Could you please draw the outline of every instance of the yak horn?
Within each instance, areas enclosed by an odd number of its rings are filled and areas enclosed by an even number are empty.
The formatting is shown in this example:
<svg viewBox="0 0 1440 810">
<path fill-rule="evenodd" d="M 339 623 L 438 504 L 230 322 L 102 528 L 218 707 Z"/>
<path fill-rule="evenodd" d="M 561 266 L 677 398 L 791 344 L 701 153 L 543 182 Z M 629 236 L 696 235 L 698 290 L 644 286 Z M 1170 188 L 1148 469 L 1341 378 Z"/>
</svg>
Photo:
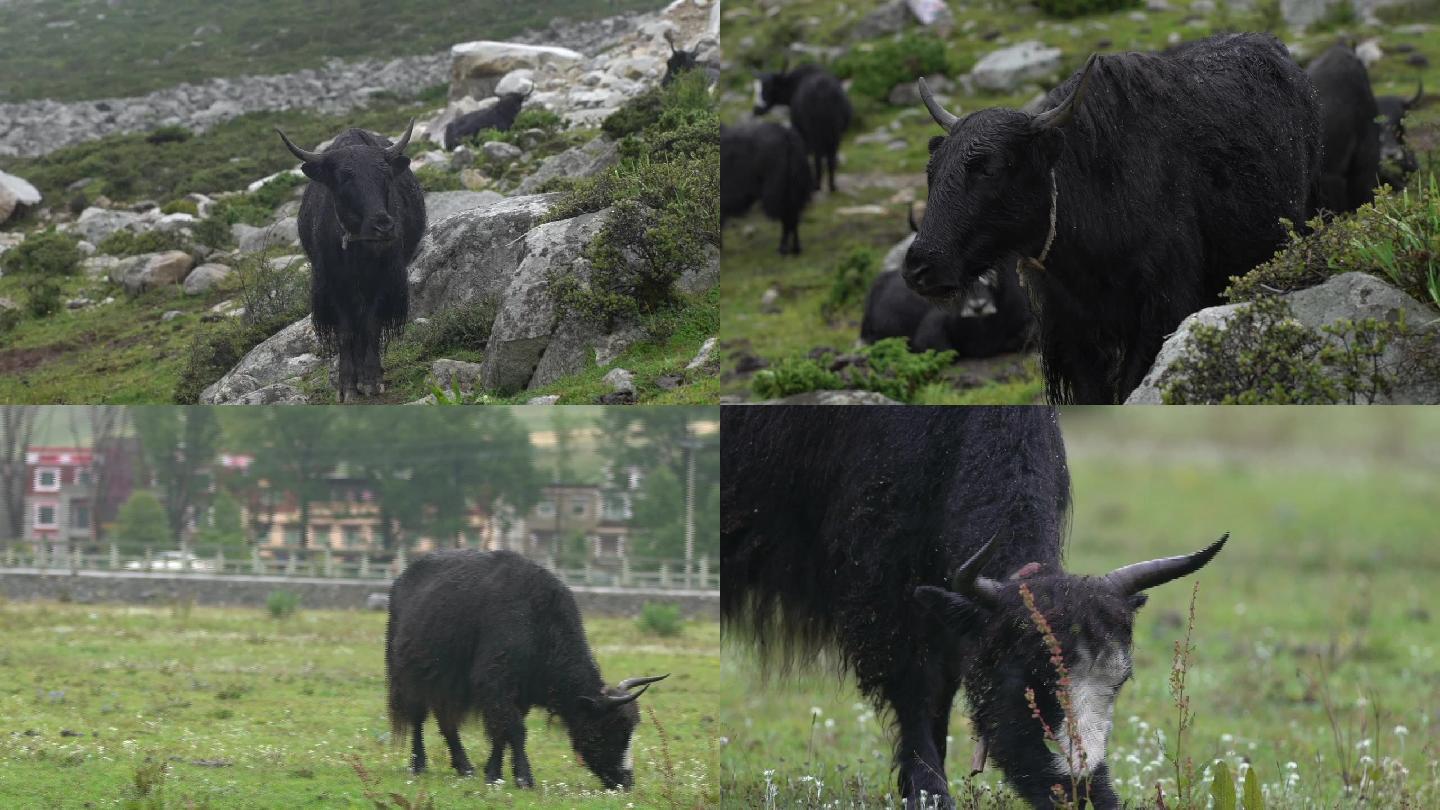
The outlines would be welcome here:
<svg viewBox="0 0 1440 810">
<path fill-rule="evenodd" d="M 1227 532 L 1220 539 L 1203 549 L 1192 554 L 1151 560 L 1124 566 L 1109 573 L 1104 578 L 1114 589 L 1125 595 L 1132 595 L 1193 573 L 1205 565 L 1223 548 L 1229 537 Z"/>
<path fill-rule="evenodd" d="M 1422 99 L 1423 95 L 1423 76 L 1419 81 L 1416 94 L 1410 99 L 1405 102 L 1406 109 L 1414 108 Z"/>
<path fill-rule="evenodd" d="M 400 156 L 408 145 L 412 136 L 415 120 L 412 116 L 406 131 L 398 142 L 384 149 L 386 159 L 390 160 Z"/>
<path fill-rule="evenodd" d="M 951 591 L 993 608 L 998 602 L 1002 587 L 1001 583 L 986 577 L 979 576 L 979 571 L 994 553 L 998 536 L 993 537 L 965 563 L 956 571 L 952 578 Z"/>
<path fill-rule="evenodd" d="M 668 678 L 668 674 L 657 676 L 649 676 L 627 679 L 620 682 L 617 686 L 618 690 L 628 691 L 638 686 L 642 686 Z"/>
<path fill-rule="evenodd" d="M 945 110 L 934 97 L 923 77 L 916 79 L 919 93 L 927 109 L 937 124 L 948 133 L 959 120 L 959 117 Z"/>
<path fill-rule="evenodd" d="M 323 158 L 323 153 L 308 151 L 300 148 L 293 143 L 280 128 L 276 127 L 275 130 L 290 151 L 303 162 L 310 163 L 321 161 Z"/>
<path fill-rule="evenodd" d="M 624 695 L 603 694 L 597 703 L 606 708 L 614 708 L 634 701 L 648 690 L 650 684 L 668 677 L 668 673 L 660 676 L 651 676 L 627 679 L 617 684 L 617 689 L 629 693 Z M 637 686 L 642 688 L 632 692 Z"/>
<path fill-rule="evenodd" d="M 1054 108 L 1032 118 L 1032 127 L 1036 129 L 1054 128 L 1063 126 L 1069 123 L 1083 98 L 1091 75 L 1100 55 L 1092 54 L 1084 65 L 1078 81 L 1069 96 Z"/>
<path fill-rule="evenodd" d="M 675 43 L 674 34 L 674 29 L 668 29 L 664 32 L 663 37 L 669 46 L 672 53 L 675 53 L 678 49 Z"/>
</svg>

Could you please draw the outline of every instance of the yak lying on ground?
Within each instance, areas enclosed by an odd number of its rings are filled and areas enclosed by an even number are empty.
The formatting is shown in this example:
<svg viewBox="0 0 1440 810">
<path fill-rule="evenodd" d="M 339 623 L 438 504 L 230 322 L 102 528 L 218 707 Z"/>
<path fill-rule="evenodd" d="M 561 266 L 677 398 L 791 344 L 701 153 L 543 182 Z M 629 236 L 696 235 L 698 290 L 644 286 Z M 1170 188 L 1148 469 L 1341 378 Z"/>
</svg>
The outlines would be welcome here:
<svg viewBox="0 0 1440 810">
<path fill-rule="evenodd" d="M 799 133 L 814 161 L 814 189 L 821 189 L 824 169 L 828 167 L 830 191 L 836 191 L 835 178 L 839 145 L 853 118 L 852 106 L 839 80 L 818 66 L 804 65 L 789 71 L 759 74 L 756 81 L 754 115 L 762 115 L 775 106 L 788 105 L 792 126 Z"/>
<path fill-rule="evenodd" d="M 977 771 L 989 754 L 1014 789 L 1035 807 L 1056 807 L 1051 786 L 1061 785 L 1066 801 L 1087 799 L 1103 810 L 1118 807 L 1105 758 L 1116 694 L 1131 674 L 1131 640 L 1135 613 L 1146 601 L 1145 590 L 1194 572 L 1219 552 L 1225 538 L 1194 554 L 1136 563 L 1097 577 L 1072 576 L 1060 564 L 1070 501 L 1070 483 L 1056 413 L 1047 408 L 914 407 L 890 409 L 780 407 L 723 409 L 721 531 L 722 631 L 748 637 L 776 664 L 814 660 L 822 650 L 835 650 L 877 709 L 893 711 L 900 792 L 912 808 L 927 799 L 949 807 L 945 764 L 950 708 L 963 685 L 978 736 Z M 1056 671 L 1018 592 L 1023 581 L 1062 644 L 1075 717 L 1064 717 L 1058 700 Z M 1061 739 L 1062 755 L 1052 754 L 1024 696 L 1029 686 L 1045 721 Z"/>
<path fill-rule="evenodd" d="M 516 92 L 500 95 L 497 104 L 460 116 L 446 126 L 444 137 L 444 147 L 447 151 L 454 149 L 468 138 L 485 129 L 494 129 L 500 131 L 508 131 L 512 128 L 517 117 L 528 94 Z"/>
<path fill-rule="evenodd" d="M 743 124 L 721 127 L 720 140 L 722 229 L 726 218 L 744 215 L 757 200 L 766 216 L 781 223 L 782 229 L 779 251 L 782 255 L 801 253 L 798 224 L 812 192 L 804 144 L 796 132 L 780 124 L 768 122 L 751 122 Z"/>
<path fill-rule="evenodd" d="M 954 301 L 983 272 L 1017 256 L 1036 311 L 1047 394 L 1052 402 L 1119 403 L 1142 380 L 1164 340 L 1186 315 L 1217 301 L 1230 276 L 1243 274 L 1271 256 L 1287 235 L 1280 219 L 1303 222 L 1320 162 L 1318 111 L 1310 83 L 1279 41 L 1267 35 L 1235 33 L 1187 43 L 1162 54 L 1127 53 L 1092 57 L 1081 71 L 1052 91 L 1038 116 L 1011 109 L 983 109 L 961 118 L 944 110 L 921 80 L 919 90 L 933 118 L 947 133 L 930 141 L 928 213 L 906 258 L 905 277 L 911 288 L 935 301 Z"/>
<path fill-rule="evenodd" d="M 356 128 L 343 132 L 324 153 L 302 150 L 277 129 L 287 148 L 302 161 L 302 172 L 311 180 L 304 192 L 298 218 L 299 239 L 311 263 L 312 323 L 317 336 L 328 352 L 339 351 L 338 398 L 342 402 L 383 391 L 383 373 L 380 359 L 383 342 L 403 327 L 408 309 L 408 284 L 406 268 L 415 255 L 426 225 L 423 193 L 404 153 L 414 129 L 414 119 L 398 143 Z"/>
<path fill-rule="evenodd" d="M 1380 126 L 1380 157 L 1379 180 L 1398 190 L 1403 189 L 1409 175 L 1419 170 L 1419 164 L 1414 153 L 1408 147 L 1405 142 L 1404 116 L 1418 105 L 1423 96 L 1423 80 L 1413 97 L 1407 99 L 1397 96 L 1376 96 L 1377 105 L 1382 120 Z"/>
<path fill-rule="evenodd" d="M 1374 199 L 1381 153 L 1379 111 L 1365 66 L 1350 46 L 1342 43 L 1332 46 L 1311 62 L 1306 71 L 1319 100 L 1324 152 L 1315 205 L 1320 209 L 1335 213 L 1355 210 Z"/>
<path fill-rule="evenodd" d="M 487 783 L 500 780 L 505 749 L 510 749 L 516 787 L 533 787 L 534 780 L 526 753 L 524 719 L 532 706 L 544 707 L 564 723 L 576 753 L 608 790 L 633 787 L 632 737 L 640 718 L 635 700 L 664 675 L 628 679 L 611 688 L 605 685 L 589 647 L 573 593 L 551 573 L 518 554 L 505 551 L 448 550 L 428 554 L 415 560 L 392 586 L 386 640 L 389 717 L 398 741 L 409 733 L 412 745 L 411 770 L 419 774 L 427 765 L 422 729 L 426 716 L 434 714 L 449 749 L 452 767 L 463 776 L 475 772 L 457 734 L 460 723 L 473 713 L 481 715 L 492 748 L 484 770 Z"/>
<path fill-rule="evenodd" d="M 860 335 L 862 342 L 871 343 L 885 338 L 904 337 L 914 352 L 954 350 L 962 358 L 982 358 L 1022 349 L 1027 341 L 1032 320 L 1028 301 L 1013 268 L 1004 268 L 982 276 L 958 308 L 937 306 L 908 288 L 899 271 L 885 271 L 877 276 L 867 295 Z"/>
</svg>

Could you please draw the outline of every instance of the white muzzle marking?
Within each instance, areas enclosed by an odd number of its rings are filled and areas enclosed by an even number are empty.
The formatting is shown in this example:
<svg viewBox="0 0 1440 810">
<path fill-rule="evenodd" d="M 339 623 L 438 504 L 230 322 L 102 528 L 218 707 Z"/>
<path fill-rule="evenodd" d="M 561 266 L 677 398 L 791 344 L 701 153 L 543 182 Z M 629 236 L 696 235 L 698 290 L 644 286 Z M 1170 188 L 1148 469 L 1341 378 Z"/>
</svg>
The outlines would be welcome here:
<svg viewBox="0 0 1440 810">
<path fill-rule="evenodd" d="M 1113 710 L 1118 688 L 1128 668 L 1124 651 L 1118 647 L 1107 648 L 1099 657 L 1092 656 L 1083 644 L 1078 651 L 1077 659 L 1070 672 L 1070 711 L 1055 731 L 1058 736 L 1061 753 L 1056 755 L 1057 766 L 1062 774 L 1079 777 L 1088 776 L 1104 762 L 1113 723 Z"/>
</svg>

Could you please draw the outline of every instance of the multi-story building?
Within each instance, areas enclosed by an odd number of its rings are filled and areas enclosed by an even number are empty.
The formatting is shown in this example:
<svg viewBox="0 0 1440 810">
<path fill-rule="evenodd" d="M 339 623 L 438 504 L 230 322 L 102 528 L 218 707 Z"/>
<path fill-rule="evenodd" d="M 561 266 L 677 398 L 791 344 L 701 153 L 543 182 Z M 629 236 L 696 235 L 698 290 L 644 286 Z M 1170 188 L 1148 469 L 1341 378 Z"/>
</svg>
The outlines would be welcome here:
<svg viewBox="0 0 1440 810">
<path fill-rule="evenodd" d="M 87 544 L 94 536 L 93 500 L 94 496 L 93 457 L 89 448 L 59 447 L 30 447 L 26 455 L 27 486 L 25 493 L 25 539 L 49 553 L 65 553 L 74 544 Z"/>
</svg>

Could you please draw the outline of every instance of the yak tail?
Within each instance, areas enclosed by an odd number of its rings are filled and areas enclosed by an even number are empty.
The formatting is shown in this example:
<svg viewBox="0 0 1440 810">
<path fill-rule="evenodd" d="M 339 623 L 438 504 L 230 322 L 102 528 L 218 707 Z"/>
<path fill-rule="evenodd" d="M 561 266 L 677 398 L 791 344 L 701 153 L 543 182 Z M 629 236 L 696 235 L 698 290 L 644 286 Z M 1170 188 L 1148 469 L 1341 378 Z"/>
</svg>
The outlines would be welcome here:
<svg viewBox="0 0 1440 810">
<path fill-rule="evenodd" d="M 412 727 L 411 717 L 403 700 L 396 673 L 394 642 L 397 617 L 393 600 L 388 611 L 386 631 L 385 659 L 387 683 L 387 700 L 392 744 L 396 745 L 403 744 L 407 739 Z M 392 588 L 391 600 L 395 599 Z"/>
</svg>

